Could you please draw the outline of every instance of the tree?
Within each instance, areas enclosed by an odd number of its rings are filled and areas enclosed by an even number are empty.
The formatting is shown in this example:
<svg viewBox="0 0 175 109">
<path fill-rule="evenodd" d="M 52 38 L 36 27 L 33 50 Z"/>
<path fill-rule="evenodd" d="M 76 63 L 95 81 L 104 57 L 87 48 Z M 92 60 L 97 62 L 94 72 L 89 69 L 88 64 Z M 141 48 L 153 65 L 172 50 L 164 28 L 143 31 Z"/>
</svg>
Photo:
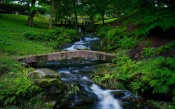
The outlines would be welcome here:
<svg viewBox="0 0 175 109">
<path fill-rule="evenodd" d="M 52 23 L 54 12 L 54 0 L 52 0 L 51 3 L 51 11 L 50 20 L 49 29 L 52 29 Z"/>
<path fill-rule="evenodd" d="M 35 5 L 36 0 L 27 0 L 30 12 L 28 18 L 28 22 L 29 26 L 33 26 L 34 25 L 33 21 L 34 15 L 35 15 L 37 11 Z M 31 3 L 31 7 L 30 5 Z"/>
<path fill-rule="evenodd" d="M 105 0 L 101 1 L 99 0 L 95 0 L 95 8 L 97 12 L 99 12 L 102 18 L 103 24 L 104 26 L 105 21 L 104 23 L 105 18 L 104 18 L 106 10 L 110 9 L 109 8 L 110 0 Z"/>
<path fill-rule="evenodd" d="M 83 8 L 82 9 L 83 12 L 90 17 L 91 22 L 94 23 L 94 18 L 97 13 L 97 11 L 95 9 L 95 4 L 94 0 L 83 0 L 82 3 Z"/>
</svg>

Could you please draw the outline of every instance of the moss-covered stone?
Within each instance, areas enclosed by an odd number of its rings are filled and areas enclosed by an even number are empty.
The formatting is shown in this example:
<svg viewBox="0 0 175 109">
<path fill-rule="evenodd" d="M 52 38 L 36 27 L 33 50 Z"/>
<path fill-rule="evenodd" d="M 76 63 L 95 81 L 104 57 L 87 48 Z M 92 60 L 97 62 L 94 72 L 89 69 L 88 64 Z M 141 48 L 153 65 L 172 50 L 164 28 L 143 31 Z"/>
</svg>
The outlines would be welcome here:
<svg viewBox="0 0 175 109">
<path fill-rule="evenodd" d="M 38 85 L 42 87 L 46 87 L 54 85 L 58 85 L 59 87 L 60 84 L 64 84 L 58 79 L 49 78 L 45 79 L 36 79 L 37 86 Z"/>
<path fill-rule="evenodd" d="M 34 71 L 29 73 L 29 76 L 35 79 L 49 78 L 54 78 L 57 79 L 55 78 L 60 79 L 60 77 L 59 73 L 58 73 L 55 71 L 45 68 L 39 68 L 41 69 L 37 69 Z"/>
</svg>

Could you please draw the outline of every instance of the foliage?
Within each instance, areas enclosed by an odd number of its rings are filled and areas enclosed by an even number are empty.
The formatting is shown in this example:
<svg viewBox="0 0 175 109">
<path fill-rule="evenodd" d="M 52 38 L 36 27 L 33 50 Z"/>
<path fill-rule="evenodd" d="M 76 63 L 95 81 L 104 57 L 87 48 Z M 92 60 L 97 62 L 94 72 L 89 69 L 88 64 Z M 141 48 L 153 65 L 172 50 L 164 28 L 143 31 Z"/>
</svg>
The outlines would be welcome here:
<svg viewBox="0 0 175 109">
<path fill-rule="evenodd" d="M 113 29 L 109 30 L 107 34 L 107 38 L 112 39 L 110 38 L 115 38 L 116 39 L 122 37 L 124 35 L 125 35 L 126 28 L 120 27 L 118 26 Z"/>
<path fill-rule="evenodd" d="M 120 48 L 125 49 L 131 49 L 135 47 L 137 43 L 137 38 L 124 36 L 125 37 L 121 39 L 117 42 L 117 46 Z"/>
<path fill-rule="evenodd" d="M 170 50 L 175 46 L 175 42 L 173 42 L 175 41 L 171 42 L 157 48 L 153 48 L 149 47 L 148 48 L 144 48 L 141 54 L 143 57 L 148 57 L 160 54 L 160 53 L 169 51 Z"/>
<path fill-rule="evenodd" d="M 0 64 L 0 75 L 3 73 L 7 73 L 9 71 L 13 68 L 14 64 L 17 64 L 16 60 L 12 59 L 7 56 L 2 56 L 4 57 L 0 57 L 0 61 L 1 59 Z"/>
<path fill-rule="evenodd" d="M 175 108 L 175 104 L 174 103 L 161 101 L 162 102 L 157 101 L 150 100 L 146 101 L 153 106 L 158 109 L 174 109 Z"/>
<path fill-rule="evenodd" d="M 12 56 L 26 55 L 35 54 L 39 54 L 51 52 L 54 50 L 50 47 L 46 47 L 44 42 L 34 42 L 30 41 L 23 37 L 23 33 L 27 31 L 29 31 L 32 33 L 41 32 L 39 33 L 43 33 L 48 30 L 44 28 L 47 27 L 48 29 L 48 24 L 46 18 L 45 20 L 37 19 L 36 20 L 37 27 L 33 28 L 26 25 L 27 17 L 28 16 L 19 15 L 1 14 L 2 17 L 0 17 L 0 22 L 4 22 L 0 25 L 0 47 L 1 53 L 5 53 L 2 56 L 5 54 Z"/>
<path fill-rule="evenodd" d="M 105 38 L 107 35 L 107 31 L 108 31 L 113 28 L 109 25 L 108 25 L 106 26 L 105 26 L 97 28 L 97 36 L 103 38 Z"/>
<path fill-rule="evenodd" d="M 91 77 L 93 77 L 92 80 L 97 84 L 101 86 L 106 88 L 119 89 L 119 88 L 121 89 L 125 89 L 124 85 L 119 82 L 118 80 L 122 80 L 124 78 L 120 77 L 122 78 L 118 77 L 120 78 L 114 78 L 114 75 L 111 73 L 113 68 L 110 64 L 110 66 L 106 64 L 107 65 L 101 65 L 97 68 L 99 69 L 94 70 L 94 75 L 96 75 Z"/>
<path fill-rule="evenodd" d="M 104 20 L 105 24 L 108 24 L 113 22 L 117 20 L 117 18 L 108 18 L 110 19 L 106 19 Z M 102 24 L 103 23 L 100 19 L 98 20 L 97 21 L 95 24 Z M 99 22 L 99 20 L 100 20 L 100 21 Z"/>
<path fill-rule="evenodd" d="M 103 37 L 103 39 L 101 43 L 102 46 L 107 47 L 105 48 L 103 49 L 111 50 L 115 48 L 119 48 L 119 46 L 117 46 L 117 42 L 119 41 L 123 38 L 129 35 L 126 33 L 126 28 L 117 26 L 116 28 L 110 29 L 109 32 L 108 30 L 106 35 L 107 36 Z M 104 34 L 105 36 L 105 32 L 103 32 L 105 29 L 104 30 L 102 29 L 99 31 L 103 31 L 98 33 L 102 33 L 102 36 Z M 122 40 L 121 42 L 121 43 L 125 41 Z M 126 40 L 128 40 L 127 38 Z M 107 43 L 107 46 L 106 45 Z"/>
<path fill-rule="evenodd" d="M 149 32 L 150 30 L 157 27 L 161 27 L 164 31 L 170 28 L 171 27 L 175 27 L 174 15 L 174 11 L 170 10 L 172 9 L 166 8 L 168 9 L 164 8 L 154 8 L 150 10 L 140 10 L 137 14 L 139 21 L 138 19 L 136 23 L 134 24 L 139 25 L 141 26 L 135 31 L 135 34 L 143 36 L 145 36 L 150 33 Z M 143 17 L 141 19 L 139 17 L 141 14 Z"/>
<path fill-rule="evenodd" d="M 47 31 L 49 32 L 41 33 L 25 32 L 24 35 L 27 39 L 37 41 L 42 41 L 40 42 L 44 41 L 48 42 L 48 44 L 54 48 L 58 48 L 58 47 L 67 43 L 69 43 L 76 39 L 76 31 L 72 29 L 58 28 L 55 29 Z"/>
<path fill-rule="evenodd" d="M 130 59 L 126 53 L 126 51 L 122 51 L 124 52 L 120 52 L 116 53 L 116 58 L 112 61 L 117 64 L 116 65 L 115 69 L 117 72 L 118 74 L 118 72 L 123 73 L 127 73 L 128 71 L 132 72 L 136 67 L 137 69 L 137 66 L 135 62 Z"/>
<path fill-rule="evenodd" d="M 0 4 L 0 12 L 2 13 L 9 14 L 13 14 L 17 13 L 20 14 L 27 15 L 29 10 L 29 7 L 25 5 L 11 4 Z M 46 10 L 43 8 L 41 8 L 37 7 L 37 9 L 40 14 L 44 14 Z"/>
<path fill-rule="evenodd" d="M 175 62 L 175 58 L 166 57 L 168 58 L 166 58 L 162 57 L 158 57 L 154 59 L 147 60 L 140 62 L 139 69 L 135 70 L 135 75 L 137 72 L 141 72 L 142 73 L 137 73 L 140 75 L 132 76 L 135 78 L 132 78 L 131 87 L 134 90 L 132 91 L 137 91 L 139 90 L 143 92 L 144 92 L 149 89 L 153 88 L 152 93 L 152 94 L 157 93 L 168 95 L 175 95 L 175 89 L 173 88 L 175 84 L 175 77 L 174 73 L 175 67 L 173 63 Z M 137 76 L 137 78 L 135 77 Z"/>
<path fill-rule="evenodd" d="M 121 52 L 116 53 L 116 58 L 112 61 L 116 63 L 116 67 L 115 68 L 112 72 L 111 76 L 118 80 L 117 82 L 119 82 L 122 84 L 126 85 L 127 89 L 128 88 L 137 94 L 145 92 L 149 90 L 152 91 L 152 94 L 161 94 L 169 96 L 171 96 L 175 95 L 175 89 L 173 88 L 175 84 L 175 76 L 174 72 L 175 70 L 175 66 L 173 63 L 175 62 L 175 58 L 166 57 L 168 58 L 162 57 L 158 57 L 154 59 L 148 59 L 144 60 L 136 61 L 131 60 L 127 55 L 126 52 Z"/>
<path fill-rule="evenodd" d="M 4 74 L 1 76 L 0 83 L 0 101 L 2 105 L 6 106 L 12 104 L 23 103 L 23 99 L 29 98 L 36 94 L 40 89 L 36 86 L 34 84 L 32 79 L 28 78 L 28 72 L 29 72 L 33 69 L 27 69 L 21 66 L 19 65 L 21 64 L 15 64 L 15 66 L 10 73 Z"/>
</svg>

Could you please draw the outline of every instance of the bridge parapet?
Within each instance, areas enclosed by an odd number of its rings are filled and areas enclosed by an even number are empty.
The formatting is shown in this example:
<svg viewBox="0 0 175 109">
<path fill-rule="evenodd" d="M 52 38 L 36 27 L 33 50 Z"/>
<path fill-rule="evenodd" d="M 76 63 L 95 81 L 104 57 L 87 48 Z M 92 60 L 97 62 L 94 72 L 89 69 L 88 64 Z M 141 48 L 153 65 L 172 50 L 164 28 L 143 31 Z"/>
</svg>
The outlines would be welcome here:
<svg viewBox="0 0 175 109">
<path fill-rule="evenodd" d="M 80 58 L 91 59 L 95 60 L 108 61 L 108 62 L 112 61 L 113 57 L 114 59 L 114 55 L 111 55 L 113 54 L 98 51 L 84 50 L 76 50 L 74 51 L 67 51 L 55 52 L 47 54 L 34 55 L 26 57 L 20 58 L 19 57 L 18 61 L 22 61 L 21 62 L 29 64 L 34 63 L 46 62 L 50 61 L 59 60 L 69 59 L 76 58 Z"/>
</svg>

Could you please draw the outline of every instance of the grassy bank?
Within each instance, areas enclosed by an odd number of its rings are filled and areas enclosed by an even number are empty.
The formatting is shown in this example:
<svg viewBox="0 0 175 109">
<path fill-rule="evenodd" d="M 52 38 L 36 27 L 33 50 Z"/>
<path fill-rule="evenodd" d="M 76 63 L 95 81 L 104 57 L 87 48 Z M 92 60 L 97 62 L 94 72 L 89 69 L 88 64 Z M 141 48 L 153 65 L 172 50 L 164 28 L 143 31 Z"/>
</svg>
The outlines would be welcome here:
<svg viewBox="0 0 175 109">
<path fill-rule="evenodd" d="M 19 15 L 4 14 L 0 14 L 0 67 L 0 98 L 0 108 L 16 108 L 16 109 L 20 108 L 24 108 L 24 106 L 31 107 L 29 106 L 35 107 L 36 105 L 35 106 L 30 104 L 32 102 L 29 102 L 31 97 L 39 90 L 34 84 L 32 80 L 28 78 L 28 72 L 32 71 L 34 69 L 22 67 L 20 63 L 15 60 L 15 58 L 20 56 L 36 54 L 40 54 L 52 52 L 54 51 L 52 47 L 50 46 L 46 46 L 46 43 L 37 41 L 33 41 L 29 40 L 25 37 L 24 38 L 24 33 L 29 31 L 32 33 L 43 33 L 47 31 L 48 31 L 48 27 L 49 23 L 48 19 L 41 19 L 35 18 L 34 21 L 35 26 L 31 27 L 27 25 L 27 21 L 28 17 L 27 16 Z M 20 103 L 20 107 L 14 105 L 17 103 Z M 26 96 L 30 98 L 26 101 Z M 27 104 L 25 103 L 29 103 L 28 106 L 23 104 Z M 42 103 L 38 105 L 42 105 L 44 103 Z"/>
<path fill-rule="evenodd" d="M 33 32 L 43 32 L 47 31 L 48 23 L 48 19 L 40 20 L 42 19 L 34 19 L 35 25 L 37 26 L 33 27 L 29 27 L 27 24 L 27 16 L 19 15 L 14 15 L 2 14 L 0 18 L 0 22 L 2 22 L 0 26 L 0 46 L 1 54 L 5 54 L 9 56 L 15 56 L 26 55 L 42 53 L 47 53 L 52 51 L 54 50 L 50 47 L 46 47 L 44 44 L 44 43 L 35 42 L 27 40 L 24 36 L 24 33 L 28 31 Z"/>
</svg>

